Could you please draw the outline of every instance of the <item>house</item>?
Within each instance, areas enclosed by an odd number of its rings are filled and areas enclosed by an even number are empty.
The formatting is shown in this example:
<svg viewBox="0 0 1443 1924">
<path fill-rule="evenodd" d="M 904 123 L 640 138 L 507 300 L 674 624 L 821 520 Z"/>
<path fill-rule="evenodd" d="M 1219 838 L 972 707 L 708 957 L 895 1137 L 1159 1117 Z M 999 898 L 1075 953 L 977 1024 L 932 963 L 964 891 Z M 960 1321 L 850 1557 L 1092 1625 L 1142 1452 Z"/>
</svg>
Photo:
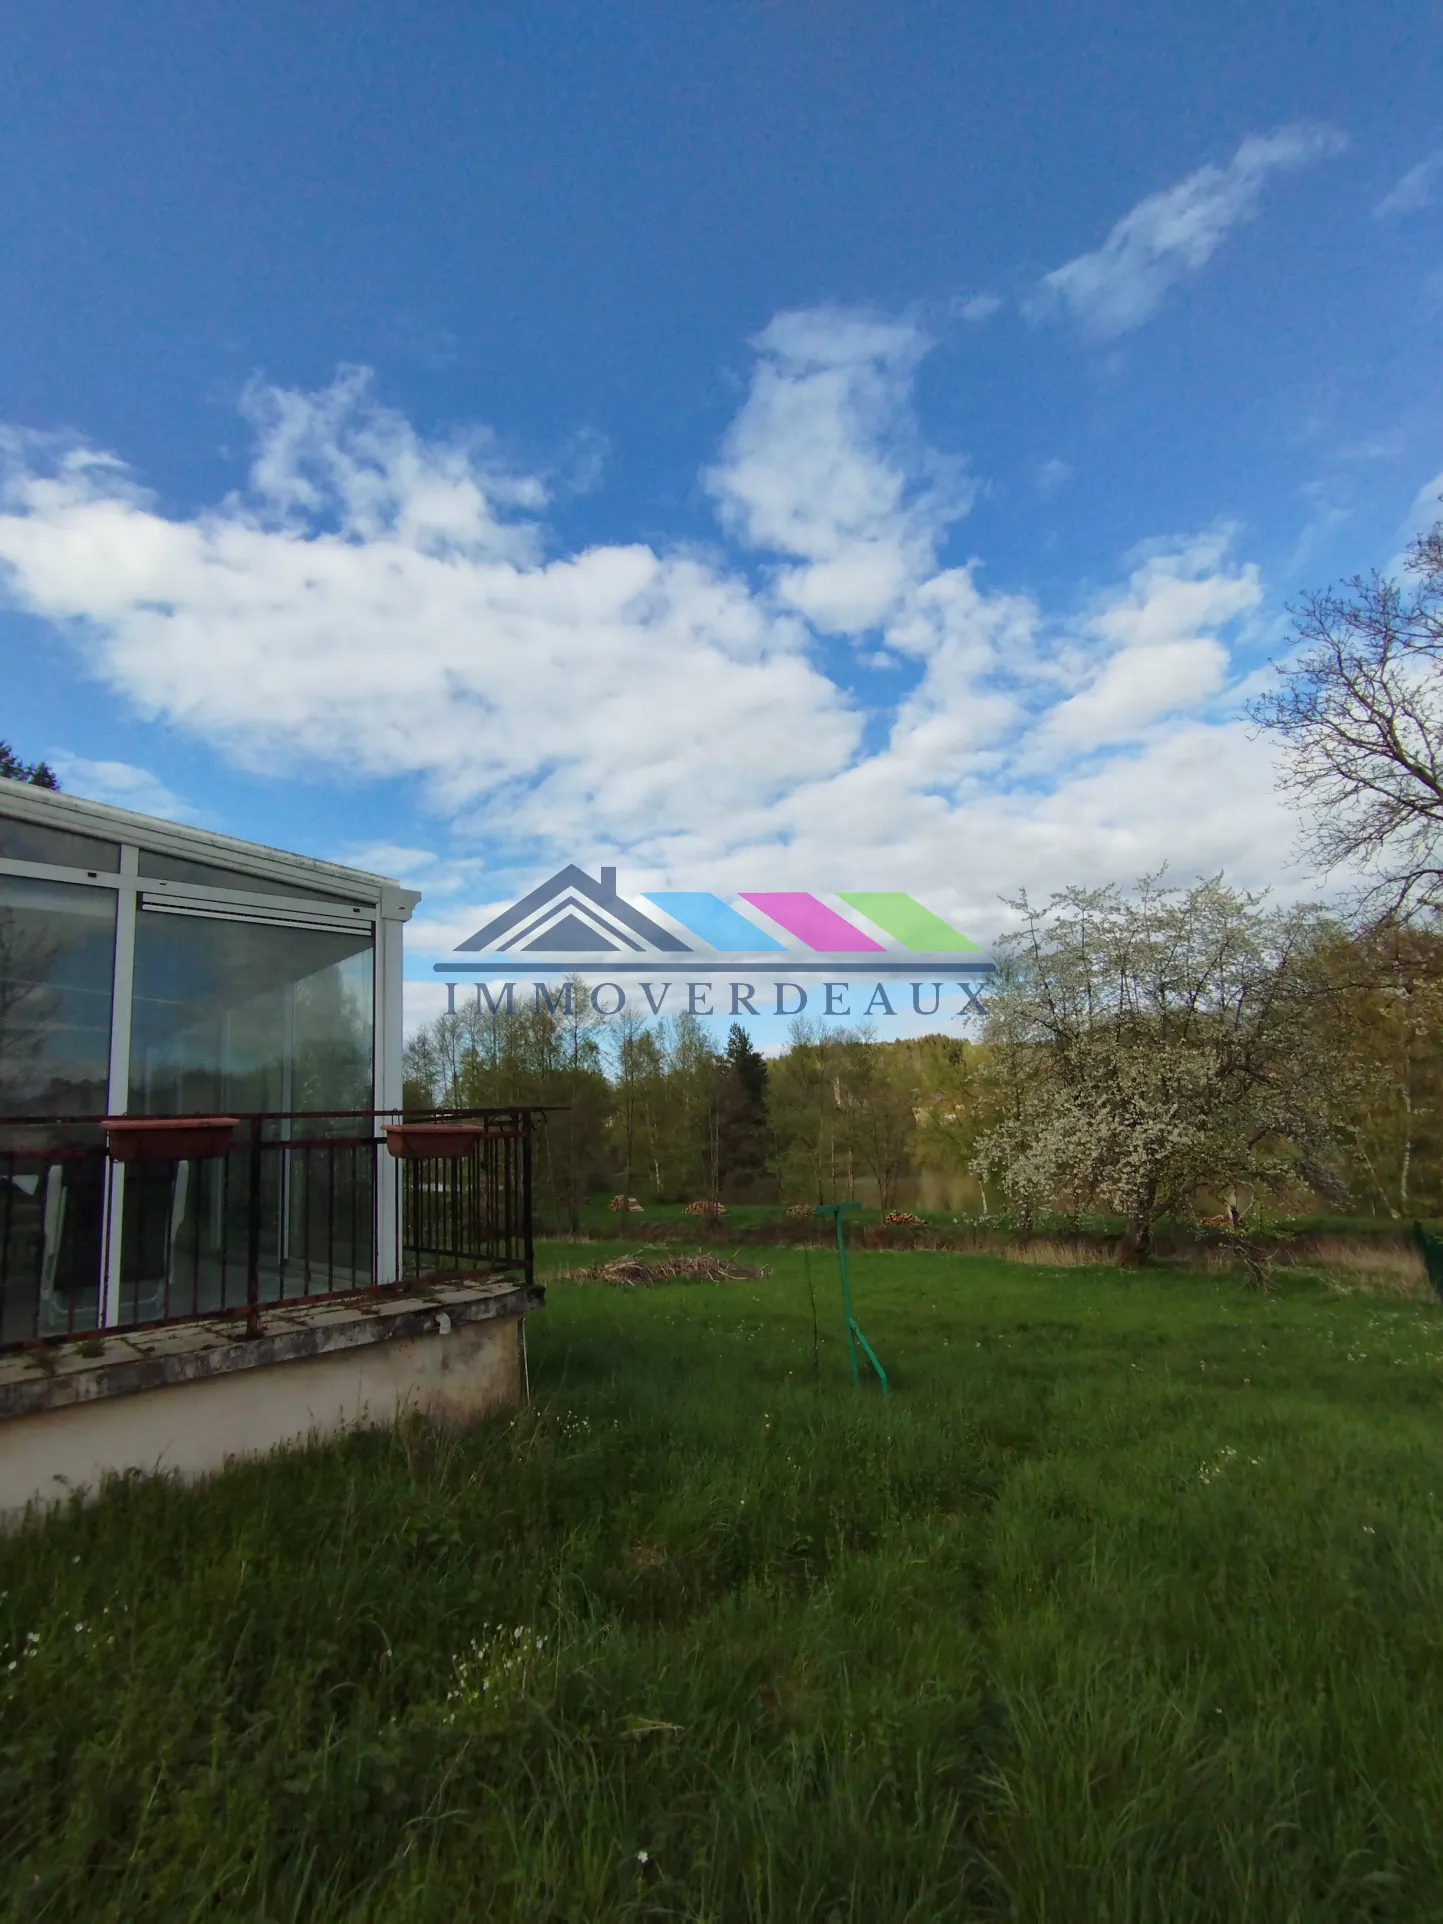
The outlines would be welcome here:
<svg viewBox="0 0 1443 1924">
<path fill-rule="evenodd" d="M 515 1396 L 519 1316 L 541 1300 L 532 1282 L 529 1176 L 533 1117 L 528 1110 L 401 1122 L 403 928 L 420 896 L 391 879 L 0 779 L 0 1516 L 117 1470 L 163 1461 L 186 1473 L 346 1420 L 388 1420 L 402 1401 L 463 1415 Z"/>
</svg>

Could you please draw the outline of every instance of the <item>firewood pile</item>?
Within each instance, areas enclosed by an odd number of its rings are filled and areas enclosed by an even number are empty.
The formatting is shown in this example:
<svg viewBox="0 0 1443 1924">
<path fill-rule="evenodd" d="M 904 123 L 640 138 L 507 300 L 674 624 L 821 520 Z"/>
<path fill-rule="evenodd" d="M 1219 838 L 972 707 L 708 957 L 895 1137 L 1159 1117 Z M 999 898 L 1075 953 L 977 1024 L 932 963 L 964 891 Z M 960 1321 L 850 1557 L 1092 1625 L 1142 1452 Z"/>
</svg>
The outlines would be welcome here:
<svg viewBox="0 0 1443 1924">
<path fill-rule="evenodd" d="M 698 1200 L 687 1204 L 682 1212 L 685 1216 L 719 1218 L 726 1214 L 726 1205 L 718 1201 Z"/>
</svg>

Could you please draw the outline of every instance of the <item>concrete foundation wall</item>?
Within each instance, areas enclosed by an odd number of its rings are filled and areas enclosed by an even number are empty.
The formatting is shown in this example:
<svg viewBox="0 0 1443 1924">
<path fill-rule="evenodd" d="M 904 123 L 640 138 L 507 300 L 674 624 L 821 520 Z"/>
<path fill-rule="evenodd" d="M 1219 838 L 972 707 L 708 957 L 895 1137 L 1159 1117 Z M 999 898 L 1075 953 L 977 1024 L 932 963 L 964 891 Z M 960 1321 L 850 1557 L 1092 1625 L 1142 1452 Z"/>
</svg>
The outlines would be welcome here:
<svg viewBox="0 0 1443 1924">
<path fill-rule="evenodd" d="M 0 1526 L 17 1523 L 29 1506 L 48 1507 L 78 1491 L 95 1490 L 105 1475 L 134 1471 L 196 1478 L 218 1471 L 230 1459 L 262 1456 L 277 1446 L 354 1427 L 385 1426 L 409 1410 L 460 1423 L 520 1403 L 519 1318 L 513 1314 L 273 1364 L 12 1417 L 0 1425 Z"/>
</svg>

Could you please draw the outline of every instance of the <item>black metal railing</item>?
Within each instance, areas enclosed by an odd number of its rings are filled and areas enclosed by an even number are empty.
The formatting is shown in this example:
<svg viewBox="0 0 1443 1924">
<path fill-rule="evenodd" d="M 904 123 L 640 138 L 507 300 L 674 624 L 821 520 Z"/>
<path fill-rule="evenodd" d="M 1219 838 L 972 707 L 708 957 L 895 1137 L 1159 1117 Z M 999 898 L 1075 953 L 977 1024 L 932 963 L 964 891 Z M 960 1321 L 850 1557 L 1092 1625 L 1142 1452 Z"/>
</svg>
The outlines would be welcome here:
<svg viewBox="0 0 1443 1924">
<path fill-rule="evenodd" d="M 449 1154 L 434 1155 L 414 1116 L 396 1155 L 386 1129 L 403 1121 L 397 1112 L 367 1111 L 246 1114 L 218 1133 L 215 1154 L 175 1154 L 153 1136 L 137 1160 L 120 1121 L 62 1117 L 0 1119 L 0 1348 L 237 1314 L 255 1328 L 263 1307 L 354 1295 L 394 1284 L 493 1272 L 533 1276 L 532 1151 L 537 1111 L 513 1109 L 431 1112 L 422 1122 L 458 1124 Z"/>
</svg>

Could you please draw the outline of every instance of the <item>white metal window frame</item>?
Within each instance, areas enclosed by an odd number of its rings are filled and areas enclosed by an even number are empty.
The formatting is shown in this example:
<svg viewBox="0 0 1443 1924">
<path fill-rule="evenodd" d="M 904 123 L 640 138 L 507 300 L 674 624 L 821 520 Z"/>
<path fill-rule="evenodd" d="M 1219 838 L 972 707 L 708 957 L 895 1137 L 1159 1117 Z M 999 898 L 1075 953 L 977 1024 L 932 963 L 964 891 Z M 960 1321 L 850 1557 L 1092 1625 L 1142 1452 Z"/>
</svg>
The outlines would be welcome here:
<svg viewBox="0 0 1443 1924">
<path fill-rule="evenodd" d="M 0 875 L 115 891 L 117 897 L 106 1113 L 120 1116 L 128 1110 L 136 919 L 139 912 L 194 916 L 214 920 L 338 931 L 368 929 L 373 943 L 373 1105 L 378 1110 L 400 1110 L 402 1096 L 404 926 L 420 893 L 384 883 L 369 901 L 318 893 L 314 899 L 265 893 L 266 875 L 257 874 L 255 890 L 233 890 L 139 876 L 141 848 L 240 869 L 245 858 L 229 840 L 175 831 L 125 840 L 134 816 L 119 824 L 104 807 L 83 805 L 75 814 L 62 802 L 0 792 L 0 813 L 108 841 L 119 847 L 119 871 L 94 870 L 0 857 Z M 107 1252 L 107 1272 L 102 1281 L 102 1327 L 119 1322 L 124 1167 L 111 1164 L 102 1246 Z M 394 1282 L 398 1196 L 395 1182 L 378 1182 L 376 1282 Z M 279 854 L 263 863 L 289 890 L 313 878 L 309 866 L 299 863 L 290 872 Z M 347 871 L 339 871 L 334 881 L 345 888 Z"/>
</svg>

